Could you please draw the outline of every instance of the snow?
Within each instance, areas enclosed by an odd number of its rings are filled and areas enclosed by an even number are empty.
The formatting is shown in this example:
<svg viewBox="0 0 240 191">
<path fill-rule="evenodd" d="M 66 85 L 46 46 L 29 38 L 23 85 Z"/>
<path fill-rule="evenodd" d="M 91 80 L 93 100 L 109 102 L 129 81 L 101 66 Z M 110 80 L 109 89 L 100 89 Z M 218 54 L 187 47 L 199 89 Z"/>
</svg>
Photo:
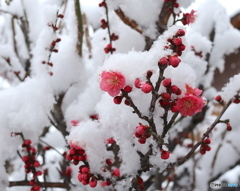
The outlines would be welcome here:
<svg viewBox="0 0 240 191">
<path fill-rule="evenodd" d="M 140 4 L 138 0 L 107 0 L 107 3 L 111 9 L 116 9 L 120 8 L 128 18 L 138 23 L 140 28 L 143 29 L 145 35 L 155 38 L 156 36 L 157 31 L 155 25 L 156 20 L 157 22 L 159 11 L 163 5 L 163 1 L 145 0 L 141 0 Z M 146 12 L 151 12 L 151 14 L 146 15 L 141 13 Z M 137 4 L 138 6 L 135 5 Z"/>
<path fill-rule="evenodd" d="M 219 95 L 221 96 L 223 100 L 227 102 L 232 99 L 234 98 L 234 96 L 238 94 L 240 89 L 239 84 L 240 78 L 240 74 L 238 74 L 236 75 L 231 78 L 230 79 L 228 83 L 222 88 L 222 90 Z"/>
<path fill-rule="evenodd" d="M 224 0 L 217 0 L 226 8 L 228 15 L 232 16 L 236 13 L 239 12 L 240 8 L 239 9 L 240 5 L 240 2 L 237 0 L 226 1 Z"/>
<path fill-rule="evenodd" d="M 11 132 L 17 132 L 21 131 L 32 132 L 37 132 L 33 138 L 38 135 L 44 125 L 48 125 L 49 124 L 48 120 L 48 116 L 52 107 L 54 100 L 52 95 L 50 89 L 45 80 L 37 79 L 30 79 L 16 87 L 7 89 L 2 91 L 0 96 L 1 102 L 1 108 L 3 108 L 1 116 L 1 122 L 4 126 L 9 128 Z M 6 98 L 11 104 L 9 106 L 7 101 L 6 103 Z M 28 118 L 30 114 L 31 118 Z"/>
<path fill-rule="evenodd" d="M 26 138 L 30 138 L 34 142 L 38 142 L 38 137 L 41 133 L 43 127 L 49 125 L 48 115 L 50 114 L 54 100 L 52 95 L 51 90 L 44 79 L 27 79 L 25 82 L 15 87 L 12 87 L 1 91 L 0 98 L 0 108 L 1 106 L 0 115 L 0 122 L 2 125 L 0 139 L 5 145 L 11 145 L 11 147 L 0 147 L 1 162 L 3 165 L 5 160 L 10 158 L 16 150 L 21 143 L 20 137 L 10 137 L 13 132 L 23 132 Z M 6 178 L 5 170 L 2 169 L 1 178 L 2 179 Z"/>
</svg>

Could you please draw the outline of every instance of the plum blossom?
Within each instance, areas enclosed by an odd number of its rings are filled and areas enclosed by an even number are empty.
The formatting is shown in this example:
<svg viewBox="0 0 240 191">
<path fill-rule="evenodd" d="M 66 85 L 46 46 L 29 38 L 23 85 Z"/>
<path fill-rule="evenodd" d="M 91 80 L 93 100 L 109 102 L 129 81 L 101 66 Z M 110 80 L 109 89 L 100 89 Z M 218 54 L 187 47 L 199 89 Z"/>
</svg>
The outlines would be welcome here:
<svg viewBox="0 0 240 191">
<path fill-rule="evenodd" d="M 197 88 L 194 88 L 190 87 L 187 83 L 185 87 L 186 87 L 186 95 L 189 95 L 200 96 L 202 92 L 203 91 Z"/>
<path fill-rule="evenodd" d="M 186 92 L 184 97 L 180 98 L 176 101 L 176 105 L 180 113 L 184 116 L 191 116 L 195 114 L 196 113 L 200 112 L 205 105 L 205 103 L 204 99 L 200 97 L 200 95 L 202 92 L 202 90 L 200 90 L 197 88 L 193 88 L 186 84 Z"/>
<path fill-rule="evenodd" d="M 104 71 L 101 73 L 101 77 L 100 86 L 101 90 L 108 92 L 109 95 L 113 97 L 119 94 L 121 89 L 123 89 L 125 85 L 125 79 L 123 75 L 121 73 L 113 71 Z"/>
<path fill-rule="evenodd" d="M 200 97 L 198 97 L 191 95 L 187 95 L 183 97 L 178 99 L 176 103 L 177 106 L 180 113 L 184 116 L 191 116 L 195 114 L 196 113 L 200 112 L 205 105 L 205 101 Z"/>
<path fill-rule="evenodd" d="M 196 19 L 196 14 L 195 13 L 197 12 L 193 10 L 189 13 L 187 13 L 183 14 L 183 17 L 181 21 L 182 21 L 183 25 L 189 25 L 190 23 L 194 23 Z"/>
</svg>

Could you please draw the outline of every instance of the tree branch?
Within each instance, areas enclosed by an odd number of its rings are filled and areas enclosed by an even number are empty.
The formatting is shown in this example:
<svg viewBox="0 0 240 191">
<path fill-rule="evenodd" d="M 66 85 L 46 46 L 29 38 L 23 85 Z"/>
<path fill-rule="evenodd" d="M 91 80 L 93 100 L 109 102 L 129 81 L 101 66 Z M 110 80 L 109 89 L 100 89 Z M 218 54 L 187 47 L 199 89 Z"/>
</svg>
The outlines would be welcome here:
<svg viewBox="0 0 240 191">
<path fill-rule="evenodd" d="M 141 34 L 143 33 L 143 31 L 139 29 L 139 25 L 133 20 L 132 20 L 126 16 L 125 15 L 123 11 L 119 8 L 120 9 L 115 10 L 115 12 L 119 17 L 126 25 L 130 27 L 134 30 Z"/>
<path fill-rule="evenodd" d="M 200 146 L 205 138 L 209 136 L 209 135 L 217 124 L 219 123 L 220 119 L 230 105 L 231 105 L 232 101 L 231 99 L 224 107 L 221 112 L 212 124 L 208 129 L 203 135 L 200 141 L 197 142 L 192 148 L 186 156 L 182 158 L 175 162 L 171 163 L 168 164 L 168 168 L 171 168 L 175 166 L 179 166 L 186 162 L 194 153 L 196 149 Z"/>
<path fill-rule="evenodd" d="M 56 182 L 37 182 L 37 186 L 38 185 L 42 187 L 55 188 L 63 188 L 68 189 L 70 188 L 69 185 L 65 184 L 66 183 Z M 9 187 L 18 186 L 33 186 L 28 183 L 30 182 L 25 180 L 23 181 L 10 181 L 9 183 Z"/>
<path fill-rule="evenodd" d="M 81 58 L 82 56 L 82 52 L 83 36 L 83 27 L 82 16 L 80 4 L 80 0 L 75 0 L 75 12 L 77 19 L 78 36 L 77 47 L 78 53 Z"/>
<path fill-rule="evenodd" d="M 157 28 L 159 33 L 161 34 L 167 29 L 167 25 L 169 18 L 171 14 L 171 13 L 168 8 L 171 7 L 171 3 L 173 2 L 169 1 L 168 2 L 164 2 L 163 6 L 162 7 L 161 11 L 158 18 L 159 18 L 156 24 L 157 24 Z"/>
</svg>

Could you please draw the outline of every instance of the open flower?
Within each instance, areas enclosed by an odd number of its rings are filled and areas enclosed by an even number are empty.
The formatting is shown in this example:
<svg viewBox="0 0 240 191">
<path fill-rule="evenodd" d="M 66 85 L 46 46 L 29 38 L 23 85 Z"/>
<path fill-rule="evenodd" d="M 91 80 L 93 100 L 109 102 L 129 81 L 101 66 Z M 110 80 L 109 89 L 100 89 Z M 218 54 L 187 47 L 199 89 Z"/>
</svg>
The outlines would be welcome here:
<svg viewBox="0 0 240 191">
<path fill-rule="evenodd" d="M 108 92 L 109 95 L 113 97 L 119 94 L 121 89 L 123 89 L 125 85 L 125 79 L 123 75 L 121 73 L 113 71 L 103 71 L 101 75 L 101 77 L 100 86 L 101 90 Z"/>
<path fill-rule="evenodd" d="M 196 11 L 193 10 L 189 13 L 182 14 L 184 15 L 183 16 L 182 21 L 183 25 L 188 25 L 186 24 L 194 23 L 196 19 L 196 13 L 195 15 Z"/>
<path fill-rule="evenodd" d="M 195 96 L 191 95 L 187 95 L 183 97 L 178 99 L 176 102 L 176 105 L 179 111 L 182 115 L 183 116 L 191 116 L 198 112 L 200 112 L 205 105 L 205 101 L 200 97 Z"/>
<path fill-rule="evenodd" d="M 186 87 L 186 94 L 184 95 L 189 95 L 200 96 L 202 92 L 203 91 L 197 88 L 194 88 L 190 87 L 187 83 L 185 87 Z"/>
</svg>

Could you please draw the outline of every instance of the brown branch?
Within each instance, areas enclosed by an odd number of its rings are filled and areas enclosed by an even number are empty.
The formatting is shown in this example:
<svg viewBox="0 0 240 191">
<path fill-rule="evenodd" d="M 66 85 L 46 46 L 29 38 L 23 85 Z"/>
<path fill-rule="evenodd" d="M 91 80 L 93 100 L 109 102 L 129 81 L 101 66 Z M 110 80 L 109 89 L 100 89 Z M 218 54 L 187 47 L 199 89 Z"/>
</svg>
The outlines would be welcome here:
<svg viewBox="0 0 240 191">
<path fill-rule="evenodd" d="M 156 102 L 159 97 L 158 92 L 160 88 L 161 83 L 164 78 L 164 71 L 166 68 L 166 66 L 159 66 L 159 74 L 158 79 L 155 86 L 153 91 L 152 92 L 152 97 L 150 106 L 149 110 L 151 118 L 153 116 L 153 112 L 154 112 L 156 106 Z M 147 80 L 150 82 L 150 79 Z"/>
<path fill-rule="evenodd" d="M 159 14 L 159 18 L 157 22 L 156 23 L 158 31 L 161 35 L 167 28 L 167 25 L 169 18 L 171 14 L 171 12 L 167 9 L 172 6 L 172 2 L 170 1 L 168 2 L 164 2 L 163 6 Z M 134 30 L 141 34 L 143 34 L 143 30 L 139 29 L 140 28 L 136 21 L 133 20 L 127 17 L 124 13 L 119 7 L 115 12 L 119 17 L 126 25 L 130 27 Z M 154 41 L 154 40 L 147 36 L 143 36 L 145 37 L 146 46 L 145 44 L 145 50 L 149 50 L 151 47 Z"/>
<path fill-rule="evenodd" d="M 215 181 L 213 180 L 217 180 L 220 176 L 224 175 L 222 174 L 228 171 L 226 170 L 223 171 L 219 173 L 215 176 L 213 177 L 208 181 L 209 183 Z M 237 166 L 238 165 L 240 165 L 240 159 L 237 161 L 232 165 L 227 169 L 230 170 Z"/>
<path fill-rule="evenodd" d="M 17 43 L 15 38 L 16 34 L 15 25 L 14 21 L 15 17 L 12 17 L 11 22 L 12 29 L 12 33 L 13 37 L 12 35 L 13 41 L 13 45 L 14 51 L 18 59 L 20 60 L 19 57 L 19 55 L 17 47 Z"/>
<path fill-rule="evenodd" d="M 62 156 L 64 155 L 52 146 L 40 138 L 39 141 L 40 139 L 40 143 L 41 142 L 50 147 L 52 148 L 50 149 L 52 149 L 58 153 L 58 154 Z M 66 159 L 65 161 L 67 161 Z"/>
<path fill-rule="evenodd" d="M 139 25 L 133 20 L 132 20 L 126 16 L 125 15 L 123 11 L 119 8 L 120 9 L 115 10 L 115 12 L 123 22 L 134 30 L 141 34 L 143 33 L 143 31 L 139 29 Z"/>
<path fill-rule="evenodd" d="M 107 22 L 106 20 L 107 24 L 107 28 L 109 39 L 109 44 L 113 45 L 112 44 L 112 41 L 110 27 L 109 17 L 109 13 L 107 12 L 109 12 L 107 4 L 107 2 L 104 7 L 105 7 L 105 11 Z M 113 54 L 113 50 L 111 49 L 110 48 L 110 53 Z"/>
<path fill-rule="evenodd" d="M 84 34 L 85 34 L 86 44 L 88 48 L 89 56 L 89 58 L 92 58 L 92 50 L 91 39 L 90 37 L 88 24 L 86 15 L 84 14 L 82 15 L 83 25 L 85 25 Z"/>
<path fill-rule="evenodd" d="M 203 135 L 200 141 L 197 142 L 187 154 L 186 156 L 182 158 L 175 162 L 171 163 L 168 164 L 168 168 L 171 168 L 175 166 L 179 166 L 186 162 L 194 153 L 196 150 L 202 143 L 205 138 L 209 136 L 209 135 L 217 124 L 219 123 L 220 119 L 230 105 L 231 105 L 232 101 L 231 99 L 224 107 L 221 112 L 212 124 L 208 129 Z"/>
<path fill-rule="evenodd" d="M 32 54 L 30 50 L 30 46 L 29 31 L 29 23 L 25 7 L 23 3 L 23 0 L 21 0 L 22 6 L 23 7 L 24 19 L 22 18 L 20 19 L 21 23 L 22 24 L 19 24 L 20 27 L 22 31 L 25 41 L 26 46 L 29 54 L 29 58 L 26 60 L 25 65 L 25 73 L 26 71 L 24 78 L 24 79 L 30 75 L 30 71 L 31 63 L 30 61 L 32 57 Z"/>
<path fill-rule="evenodd" d="M 12 15 L 13 17 L 19 19 L 19 16 L 15 14 L 5 10 L 0 9 L 0 12 Z"/>
<path fill-rule="evenodd" d="M 67 0 L 63 0 L 61 5 L 60 6 L 60 7 L 64 6 L 63 9 L 63 10 L 62 14 L 65 15 L 67 7 Z M 62 30 L 62 26 L 63 20 L 61 19 L 58 23 L 57 28 L 61 31 Z"/>
<path fill-rule="evenodd" d="M 162 135 L 162 139 L 163 138 L 165 137 L 167 133 L 170 129 L 175 121 L 175 120 L 177 117 L 179 113 L 180 112 L 176 112 L 176 114 L 175 112 L 168 124 L 165 126 L 164 127 Z"/>
<path fill-rule="evenodd" d="M 215 165 L 218 154 L 223 144 L 223 141 L 227 133 L 226 129 L 223 133 L 222 137 L 221 141 L 222 140 L 220 144 L 219 144 L 217 149 L 214 155 L 213 160 L 211 164 L 211 171 L 210 175 L 212 176 L 214 167 Z"/>
<path fill-rule="evenodd" d="M 167 29 L 167 25 L 169 18 L 171 14 L 171 12 L 167 9 L 172 6 L 171 5 L 172 2 L 170 1 L 168 2 L 164 2 L 163 6 L 162 7 L 161 11 L 158 18 L 159 18 L 156 24 L 157 24 L 157 28 L 159 33 L 161 34 Z"/>
<path fill-rule="evenodd" d="M 131 107 L 135 110 L 133 112 L 137 114 L 139 118 L 140 118 L 148 122 L 149 122 L 149 118 L 147 116 L 143 116 L 142 114 L 137 107 L 133 102 L 131 98 L 128 94 L 127 92 L 126 92 L 122 89 L 121 91 L 124 97 L 129 101 L 130 105 L 130 107 Z"/>
<path fill-rule="evenodd" d="M 231 18 L 231 23 L 233 26 L 234 27 L 240 30 L 240 13 L 238 13 Z"/>
<path fill-rule="evenodd" d="M 75 12 L 77 19 L 78 36 L 77 47 L 78 53 L 81 58 L 82 56 L 82 52 L 83 36 L 83 29 L 82 16 L 80 4 L 80 0 L 75 0 Z"/>
<path fill-rule="evenodd" d="M 143 34 L 143 31 L 140 29 L 138 28 L 140 28 L 138 24 L 136 23 L 137 22 L 127 17 L 120 8 L 116 10 L 115 11 L 115 12 L 123 22 L 124 23 L 128 26 L 132 28 L 134 30 L 141 34 Z M 154 39 L 152 39 L 149 37 L 148 36 L 144 36 L 145 38 L 145 42 L 146 42 L 144 50 L 149 50 L 151 47 L 154 41 Z"/>
<path fill-rule="evenodd" d="M 19 79 L 19 81 L 23 82 L 23 79 L 20 78 L 19 73 L 20 72 L 14 72 L 15 76 Z M 7 63 L 10 67 L 12 67 L 12 63 L 11 65 L 10 59 L 4 58 Z"/>
<path fill-rule="evenodd" d="M 54 104 L 54 107 L 52 111 L 51 112 L 52 118 L 54 119 L 54 123 L 49 117 L 51 123 L 61 132 L 64 137 L 68 135 L 66 123 L 64 117 L 62 110 L 62 102 L 64 98 L 65 94 L 66 93 L 61 93 L 63 94 L 60 94 L 58 98 L 57 97 L 56 102 L 58 103 Z"/>
<path fill-rule="evenodd" d="M 66 183 L 56 182 L 37 182 L 37 186 L 38 185 L 42 187 L 55 188 L 63 188 L 68 189 L 70 188 L 69 185 L 65 184 Z M 18 186 L 33 186 L 29 184 L 29 181 L 25 181 L 25 180 L 23 181 L 10 181 L 9 183 L 9 187 Z"/>
</svg>

